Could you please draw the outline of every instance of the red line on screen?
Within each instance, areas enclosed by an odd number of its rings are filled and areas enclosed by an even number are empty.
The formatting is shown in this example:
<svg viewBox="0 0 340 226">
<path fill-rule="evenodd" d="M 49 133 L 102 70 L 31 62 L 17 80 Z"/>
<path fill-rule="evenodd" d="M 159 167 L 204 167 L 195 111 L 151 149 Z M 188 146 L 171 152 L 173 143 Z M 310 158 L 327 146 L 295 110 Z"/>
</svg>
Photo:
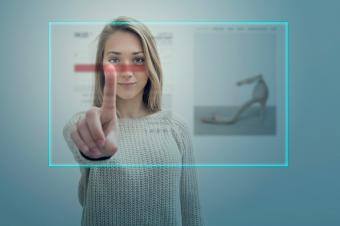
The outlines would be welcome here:
<svg viewBox="0 0 340 226">
<path fill-rule="evenodd" d="M 113 65 L 115 68 L 117 72 L 123 72 L 128 71 L 137 72 L 141 72 L 145 71 L 145 65 L 133 65 L 129 64 L 131 65 Z M 95 72 L 96 70 L 96 65 L 94 64 L 75 64 L 74 67 L 74 72 L 78 73 L 87 72 Z"/>
</svg>

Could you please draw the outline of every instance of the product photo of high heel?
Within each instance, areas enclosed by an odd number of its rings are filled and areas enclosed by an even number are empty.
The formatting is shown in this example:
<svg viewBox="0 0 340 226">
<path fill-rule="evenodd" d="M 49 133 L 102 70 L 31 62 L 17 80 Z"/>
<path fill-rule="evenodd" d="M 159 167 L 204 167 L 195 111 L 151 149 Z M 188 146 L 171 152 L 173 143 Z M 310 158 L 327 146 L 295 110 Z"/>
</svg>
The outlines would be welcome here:
<svg viewBox="0 0 340 226">
<path fill-rule="evenodd" d="M 269 93 L 268 87 L 262 75 L 263 74 L 260 74 L 253 77 L 248 78 L 237 82 L 236 85 L 241 86 L 245 84 L 251 84 L 257 82 L 255 86 L 254 87 L 251 99 L 242 104 L 237 111 L 232 117 L 227 117 L 223 115 L 219 114 L 215 112 L 209 117 L 205 117 L 201 118 L 201 121 L 205 123 L 216 124 L 233 124 L 239 121 L 240 119 L 241 114 L 249 109 L 253 104 L 258 103 L 260 104 L 260 113 L 259 115 L 262 122 L 263 122 L 265 118 L 266 104 L 268 99 Z"/>
</svg>

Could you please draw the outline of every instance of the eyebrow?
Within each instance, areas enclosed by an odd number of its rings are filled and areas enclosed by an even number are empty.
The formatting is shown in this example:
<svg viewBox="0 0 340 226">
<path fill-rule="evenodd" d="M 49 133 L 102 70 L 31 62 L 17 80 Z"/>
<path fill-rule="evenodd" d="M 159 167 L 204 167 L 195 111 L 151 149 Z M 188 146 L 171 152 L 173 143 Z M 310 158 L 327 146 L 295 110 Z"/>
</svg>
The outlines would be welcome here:
<svg viewBox="0 0 340 226">
<path fill-rule="evenodd" d="M 110 50 L 107 54 L 107 55 L 111 53 L 112 54 L 121 55 L 121 52 L 111 51 Z M 132 52 L 132 55 L 136 55 L 140 53 L 143 53 L 143 51 L 139 51 L 137 52 Z"/>
</svg>

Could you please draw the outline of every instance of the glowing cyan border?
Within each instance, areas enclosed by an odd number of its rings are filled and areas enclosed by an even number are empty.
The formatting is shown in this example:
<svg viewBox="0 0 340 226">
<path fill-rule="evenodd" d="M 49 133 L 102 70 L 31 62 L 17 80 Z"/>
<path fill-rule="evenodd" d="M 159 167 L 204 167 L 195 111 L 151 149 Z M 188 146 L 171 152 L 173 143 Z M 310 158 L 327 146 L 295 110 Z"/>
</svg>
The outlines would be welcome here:
<svg viewBox="0 0 340 226">
<path fill-rule="evenodd" d="M 180 168 L 184 167 L 211 168 L 280 168 L 282 167 L 287 168 L 289 164 L 289 94 L 289 25 L 288 21 L 242 21 L 220 20 L 175 20 L 171 21 L 167 20 L 159 20 L 155 21 L 151 20 L 138 20 L 145 24 L 174 25 L 253 25 L 283 25 L 285 28 L 285 129 L 285 161 L 282 163 L 272 163 L 232 164 L 121 164 L 117 165 L 93 164 L 54 164 L 51 160 L 52 138 L 52 79 L 51 75 L 52 63 L 51 47 L 52 37 L 52 25 L 104 25 L 110 23 L 107 21 L 70 21 L 64 20 L 62 21 L 49 21 L 48 24 L 48 167 L 100 167 L 119 168 L 124 167 L 137 168 L 141 167 L 145 168 L 168 167 Z"/>
</svg>

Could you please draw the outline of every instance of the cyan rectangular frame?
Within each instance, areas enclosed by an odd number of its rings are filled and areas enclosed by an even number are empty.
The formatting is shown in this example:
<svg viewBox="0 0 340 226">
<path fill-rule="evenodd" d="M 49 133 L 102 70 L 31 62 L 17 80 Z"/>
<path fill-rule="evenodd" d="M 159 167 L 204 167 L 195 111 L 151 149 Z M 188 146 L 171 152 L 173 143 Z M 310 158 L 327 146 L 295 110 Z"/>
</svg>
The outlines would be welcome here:
<svg viewBox="0 0 340 226">
<path fill-rule="evenodd" d="M 285 159 L 283 163 L 271 163 L 231 164 L 118 164 L 61 164 L 54 164 L 51 159 L 52 141 L 52 89 L 52 79 L 51 75 L 52 61 L 51 49 L 52 33 L 52 26 L 57 25 L 104 25 L 110 22 L 106 21 L 68 21 L 65 20 L 61 21 L 49 21 L 48 24 L 48 167 L 63 167 L 67 168 L 82 167 L 97 167 L 120 168 L 124 167 L 134 168 L 138 168 L 142 167 L 147 168 L 179 168 L 177 167 L 196 168 L 288 168 L 289 164 L 289 94 L 289 25 L 288 21 L 242 21 L 220 20 L 158 20 L 157 21 L 151 20 L 138 20 L 145 24 L 152 24 L 185 25 L 283 25 L 285 28 L 285 100 L 285 142 Z"/>
</svg>

